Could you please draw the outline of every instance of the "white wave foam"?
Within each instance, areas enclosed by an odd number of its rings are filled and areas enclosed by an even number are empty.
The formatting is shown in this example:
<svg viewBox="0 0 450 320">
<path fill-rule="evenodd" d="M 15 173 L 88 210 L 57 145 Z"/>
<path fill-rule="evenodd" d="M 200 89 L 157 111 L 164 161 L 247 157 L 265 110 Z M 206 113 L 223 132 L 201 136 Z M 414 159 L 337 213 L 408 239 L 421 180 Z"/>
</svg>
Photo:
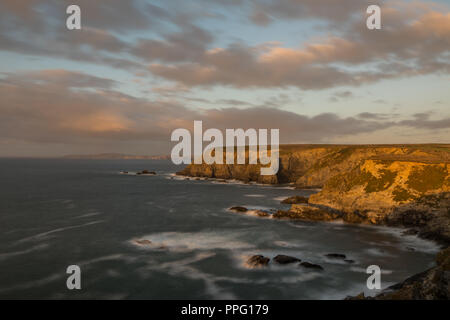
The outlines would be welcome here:
<svg viewBox="0 0 450 320">
<path fill-rule="evenodd" d="M 0 256 L 0 261 L 5 260 L 9 258 L 26 254 L 37 251 L 43 250 L 49 247 L 49 245 L 47 244 L 41 244 L 24 250 L 18 251 L 5 253 L 1 253 Z"/>
<path fill-rule="evenodd" d="M 102 214 L 101 212 L 93 212 L 85 214 L 78 216 L 74 217 L 74 219 L 81 218 L 85 218 L 95 216 Z"/>
<path fill-rule="evenodd" d="M 362 273 L 366 273 L 366 269 L 359 267 L 350 267 L 350 270 L 354 272 Z M 381 270 L 381 274 L 387 275 L 388 274 L 392 274 L 393 272 L 392 270 L 388 270 L 386 269 L 380 268 Z"/>
<path fill-rule="evenodd" d="M 52 234 L 60 232 L 71 229 L 80 228 L 86 226 L 97 224 L 104 222 L 104 220 L 96 220 L 98 221 L 94 221 L 79 225 L 72 226 L 59 228 L 55 229 L 45 232 L 34 235 L 17 241 L 17 243 L 28 242 L 26 241 L 34 240 L 38 240 L 42 238 L 44 238 Z"/>
<path fill-rule="evenodd" d="M 243 234 L 235 232 L 198 232 L 194 233 L 186 232 L 164 232 L 162 233 L 156 233 L 141 237 L 140 240 L 146 240 L 150 241 L 147 247 L 150 248 L 165 248 L 169 250 L 180 251 L 204 250 L 223 249 L 241 249 L 252 248 L 255 246 L 245 241 L 236 240 Z M 129 240 L 132 244 L 137 245 L 136 240 Z"/>
</svg>

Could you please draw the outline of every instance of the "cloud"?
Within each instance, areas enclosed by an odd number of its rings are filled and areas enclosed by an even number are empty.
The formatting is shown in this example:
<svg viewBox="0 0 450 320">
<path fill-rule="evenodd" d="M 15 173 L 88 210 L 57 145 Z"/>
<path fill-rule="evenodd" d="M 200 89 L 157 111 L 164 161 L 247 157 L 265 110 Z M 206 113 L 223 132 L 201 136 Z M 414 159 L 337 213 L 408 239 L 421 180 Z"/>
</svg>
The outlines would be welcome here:
<svg viewBox="0 0 450 320">
<path fill-rule="evenodd" d="M 137 45 L 130 50 L 134 55 L 149 61 L 157 60 L 161 61 L 170 62 L 195 61 L 201 59 L 204 54 L 208 44 L 212 42 L 213 38 L 210 33 L 196 26 L 188 24 L 183 26 L 183 30 L 181 32 L 177 32 L 165 35 L 163 40 L 141 39 L 138 41 Z"/>
<path fill-rule="evenodd" d="M 0 10 L 2 19 L 7 21 L 11 30 L 15 28 L 22 29 L 32 30 L 42 31 L 46 30 L 50 19 L 55 23 L 60 23 L 61 27 L 65 27 L 66 9 L 70 4 L 75 4 L 82 8 L 82 16 L 83 26 L 99 29 L 110 30 L 121 32 L 132 30 L 142 30 L 150 28 L 158 19 L 167 17 L 169 14 L 163 9 L 147 1 L 135 0 L 126 1 L 118 0 L 99 1 L 81 0 L 71 1 L 73 0 L 3 0 L 0 4 Z M 41 14 L 45 12 L 50 14 Z"/>
<path fill-rule="evenodd" d="M 9 84 L 20 85 L 32 82 L 72 88 L 95 88 L 110 89 L 118 84 L 115 80 L 94 76 L 79 72 L 60 69 L 48 69 L 44 70 L 14 73 L 2 73 L 7 76 L 5 81 L 0 78 L 0 81 L 4 81 Z"/>
<path fill-rule="evenodd" d="M 345 99 L 353 97 L 353 93 L 352 92 L 347 90 L 348 91 L 339 91 L 333 94 L 337 97 Z"/>
<path fill-rule="evenodd" d="M 302 89 L 322 89 L 346 85 L 357 86 L 382 80 L 430 74 L 450 74 L 450 64 L 448 50 L 450 43 L 450 13 L 436 12 L 421 3 L 417 4 L 410 5 L 424 9 L 419 13 L 414 14 L 409 11 L 403 13 L 402 8 L 388 6 L 383 10 L 386 21 L 382 30 L 373 32 L 365 27 L 363 19 L 358 19 L 349 24 L 348 28 L 339 35 L 333 35 L 321 40 L 307 43 L 300 48 L 286 48 L 278 45 L 250 46 L 239 43 L 235 43 L 225 48 L 217 48 L 198 55 L 196 60 L 173 64 L 152 63 L 149 68 L 151 72 L 165 79 L 181 83 L 187 86 L 211 86 L 224 85 L 240 88 L 259 87 L 268 88 L 293 86 Z M 393 21 L 394 28 L 389 25 L 388 21 Z"/>
<path fill-rule="evenodd" d="M 255 24 L 261 26 L 267 26 L 272 22 L 272 18 L 267 14 L 264 12 L 257 9 L 255 9 L 250 16 L 250 20 Z"/>
<path fill-rule="evenodd" d="M 130 44 L 120 39 L 118 35 L 140 30 L 157 29 L 161 20 L 168 19 L 169 14 L 162 9 L 146 1 L 135 0 L 127 1 L 116 0 L 102 1 L 79 0 L 75 1 L 65 0 L 39 0 L 21 1 L 5 0 L 0 3 L 0 50 L 16 52 L 28 55 L 36 55 L 50 57 L 61 57 L 66 59 L 107 65 L 123 69 L 143 69 L 143 65 L 137 60 L 124 55 L 129 48 Z M 78 4 L 81 8 L 82 29 L 72 32 L 66 28 L 66 8 L 71 4 Z"/>
<path fill-rule="evenodd" d="M 282 20 L 315 19 L 320 19 L 328 23 L 334 23 L 338 22 L 342 23 L 352 19 L 355 12 L 359 12 L 364 13 L 366 9 L 374 1 L 364 0 L 347 0 L 343 1 L 327 0 L 268 0 L 264 1 L 252 1 L 254 4 L 253 9 L 249 17 L 252 22 L 258 25 L 266 25 L 275 19 Z M 274 19 L 263 18 L 263 17 L 273 16 Z M 259 19 L 254 17 L 262 17 Z"/>
<path fill-rule="evenodd" d="M 450 118 L 445 118 L 436 120 L 430 119 L 432 112 L 426 112 L 424 113 L 418 113 L 413 115 L 414 120 L 402 120 L 399 124 L 403 126 L 407 126 L 419 129 L 435 129 L 433 130 L 442 129 L 450 129 Z"/>
<path fill-rule="evenodd" d="M 63 70 L 42 70 L 33 72 L 16 74 L 6 74 L 0 82 L 0 115 L 0 133 L 2 144 L 2 153 L 7 154 L 14 145 L 29 144 L 40 144 L 45 151 L 45 145 L 63 144 L 66 151 L 82 146 L 86 149 L 95 149 L 94 146 L 108 146 L 110 151 L 121 151 L 133 148 L 134 152 L 143 153 L 142 148 L 149 144 L 159 144 L 159 150 L 169 150 L 171 131 L 180 127 L 192 130 L 193 120 L 203 120 L 205 128 L 279 128 L 282 143 L 319 143 L 342 137 L 350 137 L 360 134 L 374 133 L 380 130 L 403 126 L 433 130 L 450 128 L 450 119 L 432 120 L 429 114 L 416 114 L 412 119 L 396 122 L 389 118 L 367 114 L 361 114 L 356 117 L 341 117 L 333 113 L 323 113 L 312 117 L 267 106 L 256 106 L 243 109 L 234 107 L 200 110 L 193 110 L 175 102 L 153 101 L 132 97 L 110 89 L 115 83 L 102 78 Z M 14 142 L 5 145 L 4 141 Z M 283 99 L 287 97 L 276 97 Z"/>
<path fill-rule="evenodd" d="M 339 100 L 343 100 L 353 98 L 353 94 L 351 91 L 345 90 L 347 91 L 338 91 L 333 94 L 329 99 L 330 102 L 338 102 Z"/>
<path fill-rule="evenodd" d="M 55 28 L 56 23 L 64 26 L 64 14 L 59 15 L 54 12 L 63 12 L 68 1 L 18 1 L 7 0 L 0 4 L 0 49 L 25 54 L 48 56 L 105 65 L 133 71 L 146 70 L 156 76 L 189 87 L 227 86 L 237 88 L 277 88 L 294 87 L 307 90 L 317 90 L 342 86 L 358 86 L 383 80 L 431 74 L 450 74 L 448 48 L 450 44 L 450 14 L 447 7 L 433 3 L 394 1 L 382 1 L 383 30 L 369 31 L 365 26 L 365 13 L 369 0 L 349 0 L 342 2 L 331 0 L 318 1 L 314 0 L 299 1 L 295 0 L 263 1 L 204 1 L 186 9 L 180 2 L 170 3 L 170 9 L 143 1 L 136 0 L 125 3 L 119 0 L 105 1 L 79 1 L 85 15 L 83 29 L 78 32 L 70 32 L 63 27 Z M 254 22 L 260 25 L 268 25 L 272 20 L 317 19 L 333 24 L 339 23 L 324 38 L 311 40 L 296 48 L 285 47 L 278 43 L 248 45 L 242 42 L 235 42 L 223 47 L 215 47 L 217 34 L 195 24 L 202 19 L 225 19 L 214 14 L 216 8 L 243 15 L 249 14 Z M 150 29 L 152 36 L 121 37 L 134 31 Z M 49 14 L 42 15 L 42 10 Z"/>
</svg>

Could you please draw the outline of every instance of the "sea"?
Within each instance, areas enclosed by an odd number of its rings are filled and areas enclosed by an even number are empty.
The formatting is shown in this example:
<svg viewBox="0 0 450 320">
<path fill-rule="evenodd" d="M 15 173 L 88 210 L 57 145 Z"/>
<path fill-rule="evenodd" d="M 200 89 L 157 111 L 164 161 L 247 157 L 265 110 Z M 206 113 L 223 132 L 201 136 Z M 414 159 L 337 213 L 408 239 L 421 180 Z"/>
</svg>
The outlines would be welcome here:
<svg viewBox="0 0 450 320">
<path fill-rule="evenodd" d="M 291 184 L 281 186 L 249 184 L 236 181 L 202 180 L 174 175 L 183 168 L 165 160 L 19 159 L 0 159 L 0 299 L 341 299 L 364 292 L 368 295 L 378 294 L 380 290 L 368 288 L 368 266 L 377 265 L 381 271 L 381 290 L 435 265 L 434 257 L 439 248 L 435 243 L 402 233 L 401 229 L 340 223 L 280 220 L 255 216 L 254 211 L 239 214 L 228 209 L 234 205 L 271 212 L 290 207 L 279 202 L 292 195 L 307 196 L 320 190 L 295 190 Z M 256 253 L 271 258 L 283 254 L 323 266 L 323 270 L 307 269 L 296 264 L 279 265 L 272 260 L 267 267 L 251 268 L 245 261 Z M 70 289 L 67 284 L 72 275 L 67 268 L 74 265 L 79 267 L 80 289 Z M 353 263 L 327 257 L 329 253 L 345 254 Z M 156 171 L 157 175 L 135 175 L 142 170 Z"/>
</svg>

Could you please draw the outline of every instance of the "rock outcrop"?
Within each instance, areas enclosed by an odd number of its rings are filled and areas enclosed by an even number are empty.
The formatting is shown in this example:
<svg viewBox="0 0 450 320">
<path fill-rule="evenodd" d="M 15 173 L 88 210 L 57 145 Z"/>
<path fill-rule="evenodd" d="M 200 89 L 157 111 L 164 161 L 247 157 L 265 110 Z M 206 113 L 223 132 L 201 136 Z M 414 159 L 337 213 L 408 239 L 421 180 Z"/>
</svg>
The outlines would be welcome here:
<svg viewBox="0 0 450 320">
<path fill-rule="evenodd" d="M 270 261 L 270 258 L 265 257 L 262 255 L 255 255 L 253 256 L 252 256 L 247 260 L 246 265 L 250 267 L 250 268 L 254 268 L 263 267 L 268 265 Z"/>
<path fill-rule="evenodd" d="M 288 264 L 298 262 L 302 261 L 299 259 L 291 256 L 283 255 L 278 255 L 274 257 L 273 260 L 279 264 Z"/>
<path fill-rule="evenodd" d="M 241 212 L 241 213 L 249 211 L 248 210 L 248 209 L 244 207 L 240 206 L 235 206 L 228 209 L 235 212 Z"/>
<path fill-rule="evenodd" d="M 315 264 L 308 262 L 302 262 L 298 265 L 300 266 L 308 269 L 323 270 L 324 270 L 323 267 L 317 264 Z"/>
<path fill-rule="evenodd" d="M 300 188 L 322 187 L 321 191 L 310 196 L 308 200 L 296 198 L 286 200 L 292 205 L 289 211 L 277 211 L 272 218 L 286 218 L 319 221 L 328 221 L 340 219 L 347 222 L 358 223 L 383 224 L 393 226 L 403 226 L 416 229 L 420 236 L 448 243 L 450 239 L 450 145 L 389 145 L 347 146 L 325 145 L 285 145 L 280 147 L 280 168 L 276 176 L 260 176 L 260 165 L 243 165 L 211 164 L 190 165 L 178 174 L 191 176 L 224 179 L 236 179 L 248 182 L 253 181 L 264 183 L 293 183 Z"/>
<path fill-rule="evenodd" d="M 281 201 L 282 204 L 306 204 L 308 203 L 308 199 L 307 197 L 299 196 L 291 196 L 293 197 L 289 197 Z"/>
<path fill-rule="evenodd" d="M 191 176 L 241 180 L 275 184 L 280 183 L 292 183 L 298 188 L 322 188 L 321 192 L 311 195 L 306 203 L 293 202 L 290 209 L 286 211 L 278 211 L 271 216 L 280 219 L 298 219 L 314 221 L 326 221 L 341 220 L 351 223 L 362 223 L 404 227 L 408 228 L 406 234 L 417 234 L 422 237 L 437 241 L 448 248 L 437 255 L 437 266 L 414 276 L 378 295 L 375 299 L 450 299 L 450 252 L 448 247 L 450 243 L 450 145 L 426 145 L 342 146 L 286 145 L 280 147 L 280 169 L 275 176 L 260 176 L 260 165 L 190 165 L 178 174 Z M 295 257 L 277 256 L 273 260 L 279 263 L 301 262 Z M 327 256 L 342 260 L 350 264 L 355 262 L 342 255 Z M 303 267 L 314 267 L 314 264 L 304 262 Z M 365 299 L 364 294 L 360 295 L 352 299 Z"/>
<path fill-rule="evenodd" d="M 281 219 L 293 219 L 315 221 L 330 221 L 338 219 L 341 215 L 330 210 L 325 210 L 317 207 L 295 204 L 287 211 L 279 210 L 271 216 L 274 218 Z"/>
<path fill-rule="evenodd" d="M 341 219 L 347 222 L 360 223 L 381 224 L 417 228 L 421 236 L 450 244 L 450 163 L 426 163 L 406 161 L 376 160 L 366 160 L 348 172 L 342 173 L 328 180 L 320 192 L 309 197 L 309 204 L 328 210 L 339 212 L 337 219 Z M 296 207 L 290 209 L 295 211 Z"/>
<path fill-rule="evenodd" d="M 311 188 L 322 187 L 328 179 L 341 173 L 348 172 L 363 161 L 369 159 L 427 162 L 450 162 L 450 145 L 376 145 L 356 146 L 334 145 L 280 145 L 280 167 L 278 173 L 273 176 L 260 176 L 260 165 L 208 164 L 191 164 L 177 174 L 183 175 L 223 179 L 235 179 L 247 182 L 252 181 L 271 184 L 282 183 L 293 183 L 300 188 Z"/>
</svg>

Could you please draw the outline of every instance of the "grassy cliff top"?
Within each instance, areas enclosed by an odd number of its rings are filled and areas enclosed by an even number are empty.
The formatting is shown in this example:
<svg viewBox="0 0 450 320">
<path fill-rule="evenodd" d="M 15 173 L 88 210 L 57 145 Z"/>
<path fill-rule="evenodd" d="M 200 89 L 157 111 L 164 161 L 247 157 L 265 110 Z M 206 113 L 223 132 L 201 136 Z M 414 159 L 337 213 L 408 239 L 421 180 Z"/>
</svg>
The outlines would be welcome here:
<svg viewBox="0 0 450 320">
<path fill-rule="evenodd" d="M 375 155 L 368 155 L 368 159 L 388 161 L 408 161 L 430 163 L 450 163 L 450 144 L 377 144 L 355 145 L 312 144 L 286 144 L 284 145 L 280 145 L 280 156 L 293 154 L 315 149 L 326 149 L 335 153 L 337 160 L 342 160 L 353 153 L 357 151 L 364 153 L 366 151 L 380 151 Z"/>
</svg>

